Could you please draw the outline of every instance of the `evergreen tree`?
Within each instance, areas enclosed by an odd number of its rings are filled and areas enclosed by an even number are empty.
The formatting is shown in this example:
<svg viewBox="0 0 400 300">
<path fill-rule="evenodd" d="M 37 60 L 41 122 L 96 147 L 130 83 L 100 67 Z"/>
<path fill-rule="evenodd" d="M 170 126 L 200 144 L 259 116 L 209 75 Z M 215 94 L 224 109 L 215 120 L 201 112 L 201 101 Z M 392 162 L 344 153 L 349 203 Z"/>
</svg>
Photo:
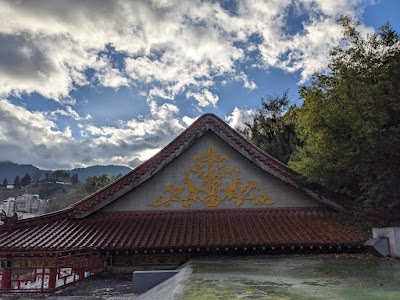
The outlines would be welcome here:
<svg viewBox="0 0 400 300">
<path fill-rule="evenodd" d="M 261 98 L 261 108 L 257 109 L 252 121 L 248 122 L 245 122 L 245 130 L 237 130 L 255 144 L 267 153 L 284 163 L 287 163 L 291 155 L 300 143 L 295 130 L 295 117 L 297 109 L 295 105 L 290 105 L 290 102 L 288 98 L 288 89 L 280 96 L 267 96 L 266 100 Z"/>
<path fill-rule="evenodd" d="M 345 16 L 340 21 L 344 30 L 343 47 L 337 47 L 331 54 L 330 70 L 328 74 L 316 74 L 310 86 L 300 88 L 304 103 L 297 113 L 298 121 L 297 125 L 299 136 L 304 142 L 304 147 L 299 147 L 289 164 L 295 169 L 306 176 L 310 181 L 317 182 L 335 191 L 342 192 L 367 207 L 384 208 L 400 207 L 400 45 L 399 35 L 388 25 L 384 25 L 377 34 L 371 34 L 364 38 L 357 29 L 357 24 Z"/>
<path fill-rule="evenodd" d="M 70 176 L 70 175 L 69 171 L 63 170 L 57 170 L 52 173 L 52 174 L 55 178 L 56 182 L 57 181 L 69 180 Z"/>
<path fill-rule="evenodd" d="M 31 178 L 29 174 L 27 172 L 26 174 L 21 180 L 20 185 L 23 186 L 29 185 L 31 182 Z"/>
<path fill-rule="evenodd" d="M 7 179 L 5 177 L 2 184 L 3 187 L 7 187 L 8 183 Z"/>
<path fill-rule="evenodd" d="M 20 179 L 18 175 L 17 175 L 14 181 L 14 187 L 16 188 L 20 186 Z"/>
<path fill-rule="evenodd" d="M 77 184 L 79 181 L 78 174 L 73 174 L 71 177 L 71 183 L 73 184 Z"/>
</svg>

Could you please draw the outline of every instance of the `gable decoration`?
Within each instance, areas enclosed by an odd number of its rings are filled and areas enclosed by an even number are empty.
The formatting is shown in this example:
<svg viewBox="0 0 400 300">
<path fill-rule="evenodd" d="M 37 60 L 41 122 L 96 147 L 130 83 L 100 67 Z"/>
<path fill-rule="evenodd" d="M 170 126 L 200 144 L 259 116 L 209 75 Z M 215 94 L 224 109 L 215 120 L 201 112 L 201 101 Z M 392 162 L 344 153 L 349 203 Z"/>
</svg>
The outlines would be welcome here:
<svg viewBox="0 0 400 300">
<path fill-rule="evenodd" d="M 156 201 L 147 204 L 152 207 L 167 206 L 172 202 L 179 202 L 184 208 L 189 208 L 192 202 L 203 202 L 208 207 L 218 207 L 224 201 L 236 200 L 235 202 L 236 206 L 241 206 L 246 201 L 252 201 L 257 205 L 272 205 L 278 201 L 270 200 L 266 193 L 259 193 L 259 189 L 256 183 L 251 181 L 242 185 L 238 170 L 235 165 L 228 167 L 229 158 L 216 152 L 213 146 L 209 146 L 207 152 L 194 157 L 195 165 L 188 167 L 185 171 L 185 177 L 181 185 L 167 185 L 164 189 L 163 194 L 157 197 Z"/>
</svg>

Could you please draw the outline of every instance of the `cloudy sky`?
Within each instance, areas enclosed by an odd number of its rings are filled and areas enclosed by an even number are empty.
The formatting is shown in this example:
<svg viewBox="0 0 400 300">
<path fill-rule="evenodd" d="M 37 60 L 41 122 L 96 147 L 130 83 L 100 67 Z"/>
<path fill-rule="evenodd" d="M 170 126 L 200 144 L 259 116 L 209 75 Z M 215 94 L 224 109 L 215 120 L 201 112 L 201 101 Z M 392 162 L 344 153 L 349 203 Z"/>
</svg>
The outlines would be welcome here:
<svg viewBox="0 0 400 300">
<path fill-rule="evenodd" d="M 301 105 L 298 95 L 298 85 L 307 84 L 312 72 L 325 70 L 330 49 L 340 41 L 341 29 L 335 21 L 342 14 L 350 15 L 361 22 L 360 30 L 367 32 L 374 31 L 388 20 L 396 31 L 400 32 L 400 1 L 394 0 L 240 0 L 184 1 L 180 0 L 114 1 L 44 0 L 27 1 L 0 0 L 0 160 L 10 160 L 17 163 L 31 163 L 39 167 L 50 169 L 78 167 L 99 164 L 116 164 L 134 167 L 153 155 L 202 114 L 208 112 L 213 112 L 235 127 L 258 106 L 260 98 L 273 94 L 279 95 L 289 87 L 292 101 Z"/>
</svg>

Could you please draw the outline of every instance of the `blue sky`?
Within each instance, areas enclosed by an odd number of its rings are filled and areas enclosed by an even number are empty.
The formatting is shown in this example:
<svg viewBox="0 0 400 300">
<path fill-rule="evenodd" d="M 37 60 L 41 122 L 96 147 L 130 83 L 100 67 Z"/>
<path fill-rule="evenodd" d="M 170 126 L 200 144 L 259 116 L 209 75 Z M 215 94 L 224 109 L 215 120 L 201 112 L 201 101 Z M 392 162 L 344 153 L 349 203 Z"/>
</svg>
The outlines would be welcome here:
<svg viewBox="0 0 400 300">
<path fill-rule="evenodd" d="M 125 1 L 55 1 L 51 0 L 25 1 L 0 1 L 0 119 L 0 160 L 10 160 L 17 163 L 31 163 L 42 168 L 50 169 L 80 167 L 97 164 L 117 164 L 135 167 L 158 151 L 202 114 L 208 112 L 216 114 L 233 126 L 240 126 L 242 120 L 248 118 L 266 95 L 279 95 L 289 88 L 291 100 L 299 106 L 298 86 L 308 83 L 313 71 L 325 71 L 329 58 L 329 51 L 340 42 L 341 29 L 336 20 L 341 15 L 349 15 L 361 22 L 359 29 L 364 34 L 375 31 L 388 20 L 396 31 L 400 31 L 400 0 L 300 0 L 260 1 L 253 0 L 233 1 L 178 1 L 171 0 Z"/>
</svg>

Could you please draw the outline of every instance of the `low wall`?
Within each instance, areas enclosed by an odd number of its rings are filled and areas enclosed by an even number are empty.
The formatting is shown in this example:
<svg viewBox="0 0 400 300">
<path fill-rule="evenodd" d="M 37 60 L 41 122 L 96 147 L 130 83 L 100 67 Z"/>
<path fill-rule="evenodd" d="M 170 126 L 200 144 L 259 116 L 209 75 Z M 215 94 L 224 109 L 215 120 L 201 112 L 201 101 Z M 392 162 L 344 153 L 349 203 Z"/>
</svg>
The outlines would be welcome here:
<svg viewBox="0 0 400 300">
<path fill-rule="evenodd" d="M 389 241 L 389 250 L 390 256 L 395 257 L 400 257 L 400 227 L 387 227 L 383 228 L 372 228 L 373 238 L 387 238 Z"/>
</svg>

